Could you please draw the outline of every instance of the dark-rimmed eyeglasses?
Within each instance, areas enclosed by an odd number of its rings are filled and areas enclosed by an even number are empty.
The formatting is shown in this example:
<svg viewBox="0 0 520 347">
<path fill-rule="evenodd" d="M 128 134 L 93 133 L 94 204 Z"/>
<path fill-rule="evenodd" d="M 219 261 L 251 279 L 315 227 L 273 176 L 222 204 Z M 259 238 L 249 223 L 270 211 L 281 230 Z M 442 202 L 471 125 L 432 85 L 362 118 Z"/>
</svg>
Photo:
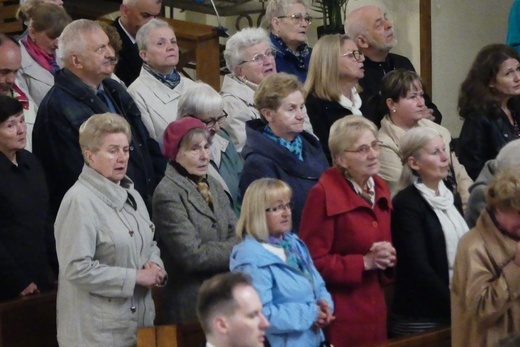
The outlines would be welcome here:
<svg viewBox="0 0 520 347">
<path fill-rule="evenodd" d="M 370 145 L 363 145 L 353 150 L 345 150 L 345 152 L 352 153 L 358 153 L 364 155 L 368 155 L 370 152 L 370 150 L 373 150 L 377 152 L 380 150 L 382 144 L 383 143 L 379 141 L 375 141 Z"/>
<path fill-rule="evenodd" d="M 295 14 L 283 16 L 276 17 L 281 19 L 284 18 L 288 18 L 292 19 L 294 23 L 301 24 L 304 20 L 307 24 L 311 25 L 312 21 L 313 18 L 307 14 L 305 15 L 303 15 L 301 13 Z"/>
<path fill-rule="evenodd" d="M 291 210 L 292 206 L 292 204 L 293 203 L 289 202 L 285 204 L 280 204 L 274 207 L 268 208 L 266 208 L 266 212 L 278 213 L 283 211 L 286 210 Z"/>
<path fill-rule="evenodd" d="M 227 117 L 228 117 L 228 114 L 224 111 L 222 116 L 215 118 L 210 118 L 205 120 L 201 120 L 206 126 L 210 128 L 214 126 L 218 123 L 220 125 L 222 125 Z"/>
<path fill-rule="evenodd" d="M 260 53 L 255 55 L 249 60 L 245 60 L 241 62 L 240 63 L 239 65 L 250 62 L 257 64 L 260 63 L 264 63 L 267 59 L 276 55 L 276 49 L 267 49 L 264 54 Z"/>
<path fill-rule="evenodd" d="M 345 56 L 352 57 L 357 61 L 360 61 L 361 57 L 365 56 L 364 55 L 361 51 L 357 50 L 353 50 L 342 54 L 341 56 Z"/>
</svg>

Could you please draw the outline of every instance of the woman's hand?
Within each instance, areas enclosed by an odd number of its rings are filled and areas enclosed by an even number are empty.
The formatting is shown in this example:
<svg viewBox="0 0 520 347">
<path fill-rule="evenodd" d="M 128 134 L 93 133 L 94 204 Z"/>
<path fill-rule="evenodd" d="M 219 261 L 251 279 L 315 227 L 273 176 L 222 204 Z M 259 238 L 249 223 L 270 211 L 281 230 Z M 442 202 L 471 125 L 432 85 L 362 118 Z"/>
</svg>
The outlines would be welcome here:
<svg viewBox="0 0 520 347">
<path fill-rule="evenodd" d="M 322 328 L 330 324 L 335 318 L 332 314 L 329 304 L 324 300 L 320 298 L 317 302 L 318 306 L 320 310 L 318 317 L 314 325 L 317 328 Z"/>
<path fill-rule="evenodd" d="M 150 288 L 163 284 L 164 280 L 166 276 L 166 272 L 158 265 L 152 262 L 148 262 L 142 267 L 144 268 L 137 271 L 137 277 L 136 281 L 138 285 L 144 286 Z"/>
<path fill-rule="evenodd" d="M 35 283 L 31 282 L 20 294 L 20 296 L 26 296 L 28 295 L 40 293 L 40 292 Z"/>
<path fill-rule="evenodd" d="M 382 242 L 377 242 L 373 243 L 371 247 L 369 252 L 363 257 L 364 262 L 365 270 L 372 270 L 379 269 L 384 270 L 389 267 L 394 267 L 396 259 L 396 254 L 395 249 L 387 240 Z"/>
</svg>

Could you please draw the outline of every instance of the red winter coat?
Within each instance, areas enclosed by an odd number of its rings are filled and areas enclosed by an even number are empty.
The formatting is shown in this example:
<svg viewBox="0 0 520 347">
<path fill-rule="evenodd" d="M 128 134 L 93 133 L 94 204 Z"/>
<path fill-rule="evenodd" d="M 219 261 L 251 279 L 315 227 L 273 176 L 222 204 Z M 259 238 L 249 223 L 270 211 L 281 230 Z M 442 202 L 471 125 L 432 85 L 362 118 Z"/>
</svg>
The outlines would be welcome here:
<svg viewBox="0 0 520 347">
<path fill-rule="evenodd" d="M 380 178 L 374 175 L 376 200 L 374 208 L 365 200 L 357 194 L 337 168 L 331 168 L 324 172 L 319 181 L 312 189 L 307 198 L 300 225 L 299 235 L 308 247 L 316 267 L 321 274 L 334 301 L 336 319 L 325 331 L 329 341 L 337 347 L 373 346 L 386 341 L 387 310 L 381 283 L 381 270 L 364 271 L 363 257 L 369 250 L 375 241 L 391 241 L 390 223 L 391 205 L 390 193 L 386 183 Z"/>
</svg>

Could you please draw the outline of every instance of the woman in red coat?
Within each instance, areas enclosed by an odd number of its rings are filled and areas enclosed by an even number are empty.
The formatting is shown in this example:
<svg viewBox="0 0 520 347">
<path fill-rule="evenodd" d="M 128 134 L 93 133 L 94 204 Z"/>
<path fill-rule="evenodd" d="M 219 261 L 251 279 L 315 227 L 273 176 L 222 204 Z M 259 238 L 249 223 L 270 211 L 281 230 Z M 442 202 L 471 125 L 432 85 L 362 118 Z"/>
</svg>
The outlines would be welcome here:
<svg viewBox="0 0 520 347">
<path fill-rule="evenodd" d="M 317 185 L 313 187 L 308 196 L 303 212 L 299 234 L 308 247 L 316 267 L 321 274 L 334 301 L 336 319 L 326 330 L 327 339 L 337 347 L 348 346 L 371 346 L 386 342 L 387 309 L 381 283 L 384 275 L 390 276 L 396 260 L 395 251 L 391 243 L 390 223 L 391 203 L 389 190 L 385 182 L 376 175 L 379 169 L 379 143 L 377 139 L 377 129 L 373 123 L 362 117 L 346 117 L 337 121 L 332 125 L 329 138 L 329 146 L 332 155 L 334 166 L 323 173 Z"/>
</svg>

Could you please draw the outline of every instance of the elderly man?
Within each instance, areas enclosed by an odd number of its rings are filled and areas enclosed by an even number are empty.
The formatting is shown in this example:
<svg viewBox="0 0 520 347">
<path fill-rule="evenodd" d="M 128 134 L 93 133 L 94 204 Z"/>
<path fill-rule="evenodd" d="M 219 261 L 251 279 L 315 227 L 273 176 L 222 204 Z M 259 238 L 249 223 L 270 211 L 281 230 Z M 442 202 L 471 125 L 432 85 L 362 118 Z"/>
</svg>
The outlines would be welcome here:
<svg viewBox="0 0 520 347">
<path fill-rule="evenodd" d="M 153 19 L 139 29 L 136 38 L 139 50 L 143 63 L 139 76 L 129 87 L 128 91 L 140 109 L 143 121 L 151 137 L 162 144 L 163 133 L 169 123 L 177 119 L 177 106 L 181 95 L 187 88 L 194 85 L 193 81 L 181 76 L 176 70 L 176 66 L 179 60 L 179 50 L 174 32 L 167 22 L 159 19 Z"/>
<path fill-rule="evenodd" d="M 37 106 L 30 96 L 28 92 L 17 85 L 16 80 L 17 73 L 21 66 L 21 51 L 18 43 L 14 40 L 1 33 L 0 34 L 0 95 L 5 95 L 13 97 L 22 103 L 24 116 L 27 127 L 27 137 L 26 148 L 28 151 L 32 151 L 32 140 L 31 136 L 34 124 L 36 118 Z"/>
<path fill-rule="evenodd" d="M 265 329 L 270 325 L 262 311 L 262 302 L 252 285 L 249 277 L 242 273 L 226 273 L 217 275 L 204 282 L 199 290 L 197 302 L 197 316 L 206 335 L 207 342 L 206 347 L 264 347 Z"/>
<path fill-rule="evenodd" d="M 67 26 L 60 37 L 59 43 L 61 56 L 65 68 L 55 74 L 55 84 L 44 98 L 38 111 L 33 137 L 35 153 L 42 163 L 47 174 L 51 196 L 51 209 L 55 215 L 65 193 L 76 181 L 83 166 L 83 158 L 79 145 L 79 126 L 92 115 L 109 112 L 121 115 L 129 122 L 132 132 L 132 139 L 127 174 L 133 181 L 135 188 L 142 196 L 149 208 L 154 189 L 164 172 L 166 163 L 156 142 L 150 138 L 146 129 L 141 120 L 140 112 L 130 96 L 118 82 L 109 78 L 113 71 L 116 59 L 107 36 L 97 23 L 89 20 L 77 20 Z M 107 170 L 114 170 L 112 159 L 107 158 Z"/>
<path fill-rule="evenodd" d="M 142 65 L 142 61 L 139 54 L 139 50 L 136 41 L 136 36 L 137 32 L 141 27 L 152 19 L 158 17 L 161 11 L 162 0 L 123 0 L 120 9 L 121 16 L 116 19 L 113 24 L 118 31 L 123 44 L 122 49 L 119 54 L 119 62 L 114 73 L 128 86 L 139 76 L 140 70 Z"/>
<path fill-rule="evenodd" d="M 391 53 L 390 50 L 395 46 L 396 42 L 392 23 L 388 18 L 386 13 L 378 7 L 369 5 L 361 7 L 351 12 L 346 16 L 345 23 L 345 33 L 355 41 L 359 49 L 365 55 L 364 68 L 364 77 L 359 82 L 362 88 L 360 95 L 362 99 L 362 106 L 361 110 L 364 116 L 375 122 L 379 127 L 384 114 L 378 114 L 378 103 L 381 101 L 376 97 L 380 92 L 383 78 L 387 73 L 395 69 L 403 68 L 409 70 L 415 71 L 414 67 L 409 59 L 403 56 Z M 426 93 L 424 96 L 427 107 L 424 117 L 441 124 L 442 115 L 432 101 Z"/>
</svg>

